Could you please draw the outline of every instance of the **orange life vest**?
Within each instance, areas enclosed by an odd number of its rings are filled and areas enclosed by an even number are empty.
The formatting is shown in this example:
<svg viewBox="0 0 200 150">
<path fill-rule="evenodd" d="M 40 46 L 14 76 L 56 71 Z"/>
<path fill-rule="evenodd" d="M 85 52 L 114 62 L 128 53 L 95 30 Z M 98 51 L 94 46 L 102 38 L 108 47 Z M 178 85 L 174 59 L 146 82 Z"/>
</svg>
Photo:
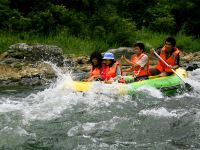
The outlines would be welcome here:
<svg viewBox="0 0 200 150">
<path fill-rule="evenodd" d="M 100 69 L 97 67 L 93 69 L 93 66 L 91 66 L 90 73 L 90 78 L 98 77 L 100 74 Z"/>
<path fill-rule="evenodd" d="M 167 54 L 166 49 L 164 46 L 161 50 L 160 55 L 160 56 L 167 64 L 172 66 L 176 65 L 175 62 L 176 64 L 176 59 L 178 55 L 180 52 L 178 48 L 174 48 L 174 52 L 172 54 L 169 58 L 166 58 L 166 52 Z M 170 73 L 173 71 L 169 68 L 159 59 L 157 65 L 156 64 L 156 69 L 157 69 L 161 72 L 166 71 L 164 72 Z"/>
<path fill-rule="evenodd" d="M 141 66 L 136 67 L 132 67 L 134 73 L 133 76 L 136 77 L 147 76 L 148 74 L 149 63 L 148 63 L 143 67 L 139 67 Z M 137 54 L 133 55 L 133 56 L 131 60 L 131 61 L 133 64 L 137 64 L 137 62 L 144 56 L 143 52 L 140 56 L 135 55 Z"/>
<path fill-rule="evenodd" d="M 101 75 L 102 80 L 108 80 L 112 78 L 116 77 L 116 72 L 117 68 L 119 65 L 120 64 L 116 61 L 112 66 L 112 67 L 107 66 L 104 64 L 102 64 Z"/>
</svg>

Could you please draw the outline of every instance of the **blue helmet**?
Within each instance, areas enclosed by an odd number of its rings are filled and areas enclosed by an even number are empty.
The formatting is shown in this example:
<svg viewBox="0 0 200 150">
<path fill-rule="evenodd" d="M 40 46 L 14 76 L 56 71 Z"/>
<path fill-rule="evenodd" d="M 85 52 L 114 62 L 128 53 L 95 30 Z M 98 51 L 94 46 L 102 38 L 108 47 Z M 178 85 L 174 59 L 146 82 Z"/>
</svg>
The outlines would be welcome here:
<svg viewBox="0 0 200 150">
<path fill-rule="evenodd" d="M 103 59 L 105 59 L 114 60 L 115 58 L 114 59 L 114 54 L 109 52 L 106 52 L 103 57 Z"/>
</svg>

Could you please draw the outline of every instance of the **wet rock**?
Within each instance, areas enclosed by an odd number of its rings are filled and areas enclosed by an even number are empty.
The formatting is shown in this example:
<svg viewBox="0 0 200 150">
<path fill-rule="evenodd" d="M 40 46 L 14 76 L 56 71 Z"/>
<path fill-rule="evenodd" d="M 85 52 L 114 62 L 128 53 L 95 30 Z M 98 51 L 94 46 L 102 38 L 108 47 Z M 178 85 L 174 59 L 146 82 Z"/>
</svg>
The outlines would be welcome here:
<svg viewBox="0 0 200 150">
<path fill-rule="evenodd" d="M 194 57 L 192 53 L 188 53 L 190 54 L 186 54 L 186 55 L 182 57 L 181 56 L 182 60 L 189 61 L 193 60 Z"/>
<path fill-rule="evenodd" d="M 12 45 L 8 48 L 7 52 L 7 56 L 6 57 L 10 58 L 16 59 L 28 61 L 34 62 L 39 61 L 50 61 L 59 66 L 61 66 L 63 65 L 63 61 L 64 57 L 63 58 L 63 53 L 62 49 L 56 46 L 52 45 L 40 45 L 42 44 L 29 45 L 25 43 L 19 43 Z"/>
<path fill-rule="evenodd" d="M 0 61 L 7 57 L 9 55 L 7 54 L 9 53 L 5 52 L 1 54 L 0 57 Z"/>
<path fill-rule="evenodd" d="M 77 63 L 81 65 L 82 64 L 89 64 L 89 57 L 87 56 L 80 56 L 82 57 L 78 57 L 76 61 Z"/>
<path fill-rule="evenodd" d="M 7 79 L 3 79 L 5 80 L 0 80 L 0 86 L 4 86 L 7 85 L 12 86 L 19 85 L 20 80 L 15 80 Z"/>
<path fill-rule="evenodd" d="M 19 84 L 33 84 L 33 82 L 32 78 L 33 79 L 39 78 L 38 79 L 38 83 L 40 82 L 39 80 L 41 77 L 45 79 L 51 77 L 51 78 L 56 76 L 54 71 L 50 65 L 43 62 L 39 62 L 35 64 L 30 64 L 17 68 L 10 65 L 4 64 L 0 64 L 0 83 L 5 84 L 12 84 L 14 83 Z M 29 82 L 31 79 L 32 81 L 31 83 L 29 83 Z M 4 82 L 7 80 L 9 82 Z M 24 82 L 27 81 L 27 83 Z M 36 80 L 34 80 L 34 81 L 35 82 Z M 34 83 L 34 84 L 35 85 L 36 83 Z M 26 77 L 26 81 L 25 79 Z"/>
<path fill-rule="evenodd" d="M 200 68 L 200 63 L 198 62 L 191 62 L 189 63 L 188 63 L 185 67 L 187 71 L 192 71 L 197 69 Z"/>
<path fill-rule="evenodd" d="M 50 64 L 51 63 L 44 63 L 44 61 L 52 62 L 54 64 L 61 67 L 64 63 L 64 58 L 63 54 L 62 49 L 56 46 L 52 45 L 31 44 L 21 43 L 16 43 L 18 44 L 11 45 L 6 52 L 0 55 L 0 83 L 5 84 L 28 84 L 33 85 L 41 83 L 41 76 L 43 79 L 51 77 L 50 78 L 56 77 L 55 72 Z"/>
<path fill-rule="evenodd" d="M 11 57 L 7 58 L 6 58 L 1 61 L 1 64 L 11 64 L 17 62 L 15 61 L 19 61 L 15 58 L 11 58 L 13 57 L 9 58 Z"/>
<path fill-rule="evenodd" d="M 181 58 L 181 60 L 185 62 L 198 61 L 200 61 L 200 52 L 196 52 L 192 53 L 181 52 L 181 56 L 180 54 Z"/>
<path fill-rule="evenodd" d="M 73 54 L 68 54 L 64 56 L 64 66 L 67 67 L 74 67 L 78 66 L 78 64 L 76 60 L 76 56 Z"/>
<path fill-rule="evenodd" d="M 30 78 L 26 77 L 28 78 L 25 77 L 21 78 L 21 79 L 19 83 L 21 85 L 32 85 L 30 86 L 35 85 L 42 85 L 42 81 L 40 77 L 32 77 Z"/>
</svg>

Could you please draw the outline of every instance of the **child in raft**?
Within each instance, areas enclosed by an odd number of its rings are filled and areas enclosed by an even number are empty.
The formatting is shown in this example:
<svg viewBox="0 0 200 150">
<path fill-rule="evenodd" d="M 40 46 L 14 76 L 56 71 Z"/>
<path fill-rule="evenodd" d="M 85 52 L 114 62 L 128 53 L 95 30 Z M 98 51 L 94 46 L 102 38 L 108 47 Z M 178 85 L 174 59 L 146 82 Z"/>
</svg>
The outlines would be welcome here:
<svg viewBox="0 0 200 150">
<path fill-rule="evenodd" d="M 102 56 L 100 52 L 96 51 L 94 51 L 90 56 L 90 64 L 91 62 L 89 77 L 86 79 L 81 80 L 87 82 L 98 80 L 100 77 L 102 62 Z"/>
<path fill-rule="evenodd" d="M 100 77 L 101 75 L 101 80 L 105 82 L 105 83 L 109 83 L 110 84 L 114 81 L 116 81 L 120 76 L 121 78 L 121 68 L 119 62 L 115 60 L 114 55 L 114 54 L 110 52 L 106 52 L 103 57 L 103 60 L 101 70 Z"/>
<path fill-rule="evenodd" d="M 130 61 L 124 56 L 121 57 L 121 60 L 125 62 L 132 67 L 127 69 L 121 70 L 124 72 L 129 72 L 133 73 L 132 79 L 128 79 L 131 80 L 126 82 L 131 82 L 143 80 L 148 79 L 148 71 L 149 65 L 148 56 L 144 53 L 145 47 L 143 43 L 137 43 L 133 45 L 134 56 L 133 54 Z M 122 79 L 119 80 L 119 82 L 125 82 L 122 77 Z"/>
</svg>

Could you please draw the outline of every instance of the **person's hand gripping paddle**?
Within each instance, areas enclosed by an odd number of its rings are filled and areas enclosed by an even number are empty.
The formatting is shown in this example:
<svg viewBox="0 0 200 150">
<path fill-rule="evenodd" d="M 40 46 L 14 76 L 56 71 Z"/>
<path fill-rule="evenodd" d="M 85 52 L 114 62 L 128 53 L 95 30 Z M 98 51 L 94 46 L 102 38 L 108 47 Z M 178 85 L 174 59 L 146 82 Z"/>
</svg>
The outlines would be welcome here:
<svg viewBox="0 0 200 150">
<path fill-rule="evenodd" d="M 192 86 L 188 83 L 184 81 L 184 80 L 174 69 L 169 67 L 169 65 L 164 61 L 166 60 L 164 60 L 157 54 L 155 50 L 154 49 L 154 54 L 167 66 L 171 69 L 173 73 L 174 73 L 183 81 L 185 88 L 189 91 L 193 90 Z"/>
</svg>

